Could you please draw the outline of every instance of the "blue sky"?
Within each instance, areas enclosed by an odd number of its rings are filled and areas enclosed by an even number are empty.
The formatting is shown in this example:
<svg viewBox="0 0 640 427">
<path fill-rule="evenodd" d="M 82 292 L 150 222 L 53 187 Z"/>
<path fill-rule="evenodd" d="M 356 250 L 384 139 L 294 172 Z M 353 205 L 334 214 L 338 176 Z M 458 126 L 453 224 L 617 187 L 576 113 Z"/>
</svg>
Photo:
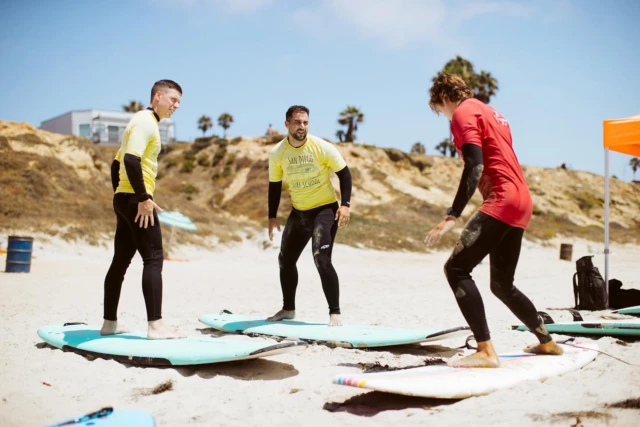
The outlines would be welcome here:
<svg viewBox="0 0 640 427">
<path fill-rule="evenodd" d="M 429 111 L 427 93 L 433 76 L 456 54 L 471 60 L 477 70 L 490 71 L 498 80 L 500 91 L 490 103 L 504 114 L 511 124 L 516 152 L 522 164 L 554 167 L 566 162 L 576 169 L 603 174 L 602 119 L 640 114 L 640 57 L 637 46 L 640 35 L 640 2 L 633 0 L 600 1 L 404 0 L 113 0 L 106 2 L 72 0 L 48 1 L 2 0 L 0 19 L 0 120 L 25 121 L 39 126 L 40 122 L 69 110 L 94 108 L 118 110 L 132 98 L 147 103 L 152 82 L 165 77 L 180 82 L 184 91 L 182 106 L 174 116 L 179 140 L 191 140 L 200 134 L 196 120 L 204 113 L 214 118 L 226 111 L 235 117 L 229 136 L 262 136 L 270 122 L 282 131 L 285 111 L 292 104 L 305 104 L 311 109 L 310 133 L 335 140 L 338 113 L 352 103 L 366 115 L 356 140 L 383 147 L 395 147 L 408 151 L 413 143 L 420 140 L 431 154 L 434 146 L 448 134 L 448 122 Z M 612 154 L 612 173 L 628 181 L 632 177 L 628 156 Z"/>
</svg>

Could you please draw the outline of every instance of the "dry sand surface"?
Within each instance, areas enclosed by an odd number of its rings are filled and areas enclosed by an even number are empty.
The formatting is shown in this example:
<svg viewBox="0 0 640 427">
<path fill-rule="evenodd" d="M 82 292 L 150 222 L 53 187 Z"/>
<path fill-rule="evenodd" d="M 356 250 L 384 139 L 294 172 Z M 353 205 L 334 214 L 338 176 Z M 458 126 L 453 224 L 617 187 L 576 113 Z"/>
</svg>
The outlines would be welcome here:
<svg viewBox="0 0 640 427">
<path fill-rule="evenodd" d="M 40 426 L 103 407 L 146 410 L 154 416 L 157 426 L 285 426 L 494 425 L 625 426 L 639 425 L 640 409 L 611 408 L 607 404 L 640 397 L 640 342 L 624 342 L 608 337 L 596 340 L 601 350 L 636 366 L 632 366 L 602 354 L 583 369 L 541 382 L 531 381 L 486 396 L 456 401 L 410 398 L 331 384 L 335 374 L 360 372 L 360 363 L 389 365 L 393 367 L 421 365 L 427 357 L 457 358 L 470 350 L 456 350 L 465 339 L 429 346 L 407 346 L 370 351 L 312 345 L 300 353 L 279 355 L 263 359 L 181 368 L 142 368 L 102 359 L 91 360 L 44 345 L 35 332 L 41 326 L 74 321 L 100 325 L 102 314 L 102 288 L 112 249 L 72 244 L 36 236 L 31 274 L 0 273 L 0 426 Z M 392 253 L 365 250 L 336 245 L 333 259 L 341 281 L 341 304 L 345 323 L 417 328 L 446 328 L 465 324 L 441 270 L 449 252 L 422 253 Z M 224 310 L 267 317 L 281 306 L 276 245 L 263 249 L 263 242 L 258 239 L 207 251 L 191 247 L 176 248 L 172 256 L 189 260 L 164 262 L 164 322 L 194 336 L 213 332 L 198 322 L 198 315 Z M 516 279 L 518 287 L 529 295 L 539 310 L 573 306 L 572 277 L 576 264 L 559 260 L 558 242 L 551 248 L 525 242 Z M 498 352 L 517 351 L 535 340 L 531 334 L 509 330 L 517 320 L 488 290 L 488 259 L 474 271 L 483 298 Z M 300 282 L 297 299 L 298 320 L 326 321 L 328 317 L 319 279 L 308 246 L 299 262 Z M 118 316 L 127 326 L 144 331 L 146 324 L 140 281 L 143 262 L 136 256 L 125 281 Z M 620 279 L 626 288 L 640 288 L 638 272 L 639 247 L 614 246 L 611 261 L 612 277 Z M 574 258 L 587 254 L 588 246 L 601 251 L 601 245 L 568 239 L 574 246 Z M 154 387 L 171 380 L 173 388 L 158 394 L 149 393 Z M 557 319 L 571 320 L 567 311 L 549 311 Z M 599 318 L 607 313 L 582 312 L 585 318 Z M 603 255 L 596 255 L 594 262 L 603 271 Z M 237 340 L 262 339 L 230 335 Z M 0 254 L 3 269 L 6 257 Z"/>
</svg>

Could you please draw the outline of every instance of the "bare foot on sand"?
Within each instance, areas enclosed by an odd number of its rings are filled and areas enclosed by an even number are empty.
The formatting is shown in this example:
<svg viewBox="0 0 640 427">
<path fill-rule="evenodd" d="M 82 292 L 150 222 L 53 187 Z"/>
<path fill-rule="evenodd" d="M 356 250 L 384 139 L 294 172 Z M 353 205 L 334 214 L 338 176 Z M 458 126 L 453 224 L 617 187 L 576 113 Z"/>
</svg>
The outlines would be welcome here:
<svg viewBox="0 0 640 427">
<path fill-rule="evenodd" d="M 151 340 L 158 339 L 173 339 L 186 338 L 186 335 L 177 332 L 164 325 L 161 319 L 160 320 L 148 322 L 148 333 L 147 337 Z"/>
<path fill-rule="evenodd" d="M 488 341 L 478 342 L 478 346 L 476 352 L 459 360 L 450 362 L 447 365 L 451 367 L 472 368 L 498 368 L 500 365 L 499 359 L 491 341 L 489 339 Z"/>
<path fill-rule="evenodd" d="M 552 340 L 552 341 L 544 344 L 540 344 L 528 346 L 524 349 L 524 352 L 536 354 L 557 355 L 563 355 L 563 349 Z"/>
<path fill-rule="evenodd" d="M 342 321 L 339 314 L 330 314 L 330 320 L 328 326 L 332 327 L 335 326 L 340 326 L 342 325 Z"/>
<path fill-rule="evenodd" d="M 127 333 L 131 331 L 125 326 L 118 325 L 117 321 L 104 320 L 103 325 L 99 333 L 104 336 L 107 335 L 111 335 Z"/>
<path fill-rule="evenodd" d="M 290 320 L 295 318 L 295 310 L 287 311 L 289 310 L 280 310 L 274 315 L 266 319 L 268 321 Z"/>
</svg>

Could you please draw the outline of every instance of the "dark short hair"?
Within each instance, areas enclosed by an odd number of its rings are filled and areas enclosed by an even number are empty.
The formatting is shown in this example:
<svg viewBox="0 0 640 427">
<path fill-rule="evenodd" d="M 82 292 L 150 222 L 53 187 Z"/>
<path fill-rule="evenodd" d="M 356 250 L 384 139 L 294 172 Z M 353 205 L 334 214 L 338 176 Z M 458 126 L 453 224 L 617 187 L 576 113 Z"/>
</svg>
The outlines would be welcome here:
<svg viewBox="0 0 640 427">
<path fill-rule="evenodd" d="M 290 121 L 294 113 L 303 112 L 307 113 L 308 116 L 309 114 L 309 110 L 307 107 L 300 105 L 294 105 L 290 107 L 289 108 L 286 113 L 286 121 Z"/>
<path fill-rule="evenodd" d="M 170 89 L 174 89 L 178 91 L 182 96 L 182 89 L 180 85 L 174 81 L 166 79 L 164 79 L 155 82 L 151 90 L 151 101 L 153 101 L 153 98 L 156 92 Z"/>
</svg>

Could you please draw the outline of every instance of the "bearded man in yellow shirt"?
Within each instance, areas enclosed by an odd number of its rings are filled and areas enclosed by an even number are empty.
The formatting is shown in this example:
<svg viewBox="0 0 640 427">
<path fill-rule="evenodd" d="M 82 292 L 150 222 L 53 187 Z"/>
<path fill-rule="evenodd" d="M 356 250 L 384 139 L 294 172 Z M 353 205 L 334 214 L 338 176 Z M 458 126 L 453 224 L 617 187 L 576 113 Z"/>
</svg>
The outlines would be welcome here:
<svg viewBox="0 0 640 427">
<path fill-rule="evenodd" d="M 298 282 L 297 261 L 308 242 L 312 240 L 312 250 L 315 264 L 320 276 L 324 293 L 329 306 L 329 326 L 341 326 L 339 298 L 339 280 L 331 260 L 334 241 L 338 228 L 348 225 L 350 214 L 350 203 L 352 184 L 351 174 L 346 163 L 334 145 L 308 133 L 309 119 L 309 109 L 303 106 L 295 105 L 287 109 L 285 124 L 289 135 L 272 149 L 269 158 L 269 217 L 268 232 L 272 241 L 274 228 L 281 230 L 277 218 L 283 179 L 287 182 L 293 206 L 282 235 L 281 249 L 279 255 L 280 279 L 283 296 L 283 308 L 267 320 L 276 321 L 295 318 L 295 295 Z M 340 182 L 341 203 L 339 204 L 329 177 L 330 170 L 335 172 Z"/>
</svg>

